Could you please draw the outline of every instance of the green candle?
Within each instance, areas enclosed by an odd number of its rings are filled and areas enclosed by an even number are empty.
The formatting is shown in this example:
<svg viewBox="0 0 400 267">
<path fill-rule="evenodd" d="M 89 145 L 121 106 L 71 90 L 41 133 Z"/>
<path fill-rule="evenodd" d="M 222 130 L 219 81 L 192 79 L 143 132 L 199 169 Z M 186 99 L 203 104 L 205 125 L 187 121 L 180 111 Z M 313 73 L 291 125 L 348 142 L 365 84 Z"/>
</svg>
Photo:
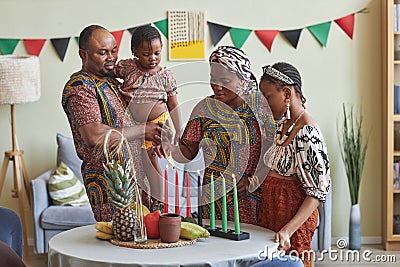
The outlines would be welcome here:
<svg viewBox="0 0 400 267">
<path fill-rule="evenodd" d="M 237 189 L 235 176 L 236 175 L 232 174 L 233 182 L 233 186 L 234 208 L 234 216 L 235 230 L 235 234 L 240 234 L 240 230 L 239 213 L 238 204 Z"/>
<path fill-rule="evenodd" d="M 226 188 L 225 179 L 223 175 L 221 173 L 222 179 L 222 231 L 226 233 L 227 231 L 227 211 L 226 194 Z"/>
<path fill-rule="evenodd" d="M 211 197 L 210 204 L 210 229 L 215 230 L 215 211 L 214 194 L 214 181 L 213 174 L 211 174 L 211 181 L 210 185 L 211 189 L 210 188 L 211 194 L 210 192 Z"/>
</svg>

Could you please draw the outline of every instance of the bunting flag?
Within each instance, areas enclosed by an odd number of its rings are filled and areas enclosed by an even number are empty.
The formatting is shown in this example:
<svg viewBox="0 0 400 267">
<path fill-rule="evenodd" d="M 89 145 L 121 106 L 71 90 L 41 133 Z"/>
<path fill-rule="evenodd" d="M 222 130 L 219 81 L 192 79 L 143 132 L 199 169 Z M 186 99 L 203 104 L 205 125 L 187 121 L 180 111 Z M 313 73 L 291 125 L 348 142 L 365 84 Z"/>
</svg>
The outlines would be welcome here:
<svg viewBox="0 0 400 267">
<path fill-rule="evenodd" d="M 328 36 L 331 24 L 331 21 L 323 23 L 314 25 L 308 27 L 309 30 L 323 47 L 326 47 L 327 41 Z"/>
<path fill-rule="evenodd" d="M 8 55 L 13 53 L 16 47 L 20 40 L 21 39 L 0 39 L 0 49 L 3 55 Z"/>
<path fill-rule="evenodd" d="M 257 37 L 270 52 L 274 41 L 280 31 L 285 38 L 296 50 L 298 45 L 303 28 L 307 28 L 309 31 L 322 46 L 326 47 L 332 21 L 321 23 L 296 29 L 291 29 L 282 31 L 265 29 L 266 30 L 254 30 Z M 225 35 L 229 31 L 234 46 L 240 49 L 248 39 L 253 30 L 249 29 L 237 28 L 207 21 L 207 23 L 213 45 L 217 46 L 218 43 Z M 47 39 L 11 38 L 0 38 L 0 52 L 4 55 L 13 54 L 20 40 L 23 40 L 28 54 L 38 56 L 40 53 Z M 368 8 L 363 8 L 355 13 L 333 20 L 346 35 L 351 39 L 353 39 L 355 24 L 355 14 L 369 12 Z M 49 38 L 60 60 L 64 60 L 71 36 L 62 38 Z M 153 23 L 141 24 L 146 25 L 154 24 L 163 35 L 168 39 L 168 18 Z M 111 32 L 114 36 L 119 48 L 125 29 Z M 126 29 L 132 34 L 139 25 Z M 75 39 L 79 46 L 79 36 L 75 36 Z"/>
<path fill-rule="evenodd" d="M 155 22 L 154 23 L 154 24 L 167 39 L 168 37 L 168 20 L 166 19 L 162 20 L 159 21 Z"/>
<path fill-rule="evenodd" d="M 303 29 L 295 29 L 297 30 L 293 30 L 281 31 L 281 32 L 283 35 L 296 50 L 300 37 L 301 33 Z"/>
<path fill-rule="evenodd" d="M 231 27 L 226 26 L 214 23 L 208 21 L 208 25 L 212 41 L 214 46 L 218 45 L 217 44 L 222 38 L 231 28 Z"/>
<path fill-rule="evenodd" d="M 275 38 L 279 32 L 278 30 L 255 30 L 255 33 L 259 39 L 267 48 L 270 53 L 271 51 L 272 45 L 274 41 Z"/>
<path fill-rule="evenodd" d="M 58 55 L 62 62 L 63 61 L 66 53 L 66 52 L 70 39 L 70 37 L 66 37 L 68 38 L 54 38 L 50 39 L 50 40 Z"/>
<path fill-rule="evenodd" d="M 231 38 L 236 48 L 242 49 L 241 48 L 246 40 L 247 40 L 252 30 L 236 28 L 232 28 L 229 30 Z"/>
<path fill-rule="evenodd" d="M 23 39 L 25 46 L 29 55 L 39 56 L 44 44 L 46 41 L 46 39 Z"/>
<path fill-rule="evenodd" d="M 138 27 L 151 25 L 149 22 L 148 24 L 144 24 L 139 26 L 135 26 L 127 29 L 127 31 L 129 31 L 132 35 L 133 33 Z"/>
<path fill-rule="evenodd" d="M 347 16 L 334 20 L 339 27 L 351 38 L 349 39 L 353 39 L 354 25 L 354 19 L 355 15 L 354 13 Z"/>
<path fill-rule="evenodd" d="M 114 31 L 110 33 L 114 36 L 114 37 L 117 43 L 117 52 L 118 52 L 122 38 L 124 30 L 120 30 L 118 31 Z"/>
</svg>

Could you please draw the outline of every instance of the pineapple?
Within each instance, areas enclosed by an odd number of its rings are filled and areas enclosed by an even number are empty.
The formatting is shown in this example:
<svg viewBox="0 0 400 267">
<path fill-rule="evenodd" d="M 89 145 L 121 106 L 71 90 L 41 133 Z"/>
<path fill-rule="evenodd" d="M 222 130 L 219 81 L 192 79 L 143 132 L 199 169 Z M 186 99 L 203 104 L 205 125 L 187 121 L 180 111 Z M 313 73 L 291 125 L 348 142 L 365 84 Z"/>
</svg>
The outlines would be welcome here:
<svg viewBox="0 0 400 267">
<path fill-rule="evenodd" d="M 130 241 L 134 240 L 135 223 L 137 219 L 136 212 L 131 207 L 134 201 L 136 194 L 136 186 L 135 181 L 131 182 L 134 176 L 131 166 L 131 161 L 126 161 L 122 162 L 113 160 L 104 165 L 104 169 L 105 169 L 103 177 L 108 186 L 109 198 L 110 203 L 114 206 L 113 223 L 113 229 L 114 235 L 118 240 L 125 241 Z"/>
</svg>

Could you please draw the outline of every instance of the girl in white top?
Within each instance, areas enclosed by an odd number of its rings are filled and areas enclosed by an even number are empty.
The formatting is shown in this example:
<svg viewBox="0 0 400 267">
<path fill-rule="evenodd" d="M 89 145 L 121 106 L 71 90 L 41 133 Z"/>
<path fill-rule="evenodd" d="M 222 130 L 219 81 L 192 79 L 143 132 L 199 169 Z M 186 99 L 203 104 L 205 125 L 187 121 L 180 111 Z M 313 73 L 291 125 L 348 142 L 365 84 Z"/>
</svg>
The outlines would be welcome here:
<svg viewBox="0 0 400 267">
<path fill-rule="evenodd" d="M 266 98 L 273 114 L 274 118 L 283 118 L 278 121 L 274 144 L 267 152 L 264 157 L 264 162 L 270 169 L 262 185 L 262 197 L 258 220 L 258 224 L 276 232 L 275 238 L 279 245 L 279 249 L 284 250 L 288 253 L 292 250 L 297 251 L 305 266 L 310 266 L 311 262 L 307 259 L 311 250 L 311 240 L 318 221 L 318 206 L 325 198 L 330 189 L 330 171 L 327 150 L 322 134 L 318 126 L 311 116 L 306 112 L 304 104 L 306 100 L 301 89 L 302 84 L 301 77 L 297 69 L 290 64 L 281 62 L 263 67 L 263 73 L 259 86 L 261 91 Z"/>
</svg>

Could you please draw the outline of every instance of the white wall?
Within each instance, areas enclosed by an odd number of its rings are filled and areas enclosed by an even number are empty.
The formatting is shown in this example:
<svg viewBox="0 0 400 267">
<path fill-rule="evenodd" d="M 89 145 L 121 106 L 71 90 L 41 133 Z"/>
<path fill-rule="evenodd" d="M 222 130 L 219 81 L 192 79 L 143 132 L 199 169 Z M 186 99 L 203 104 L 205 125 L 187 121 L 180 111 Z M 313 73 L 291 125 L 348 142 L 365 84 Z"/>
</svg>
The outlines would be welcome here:
<svg viewBox="0 0 400 267">
<path fill-rule="evenodd" d="M 333 189 L 333 237 L 347 236 L 350 203 L 346 177 L 339 153 L 337 135 L 337 120 L 341 112 L 342 103 L 352 103 L 362 107 L 365 127 L 371 134 L 361 190 L 362 236 L 381 236 L 381 48 L 381 6 L 379 0 L 324 0 L 299 1 L 295 0 L 251 0 L 243 1 L 221 0 L 186 1 L 182 0 L 156 1 L 48 0 L 0 0 L 0 38 L 47 38 L 77 36 L 84 27 L 90 24 L 100 24 L 113 31 L 160 20 L 166 18 L 166 11 L 179 9 L 188 10 L 200 9 L 206 11 L 206 18 L 211 21 L 235 27 L 253 29 L 294 29 L 332 20 L 355 12 L 367 6 L 371 13 L 356 15 L 354 37 L 351 41 L 336 24 L 332 23 L 327 45 L 323 49 L 307 29 L 303 30 L 297 50 L 293 48 L 281 35 L 277 36 L 270 54 L 253 32 L 242 48 L 251 58 L 255 74 L 259 77 L 261 73 L 261 66 L 281 60 L 290 62 L 297 66 L 302 74 L 304 83 L 303 91 L 307 99 L 308 110 L 319 123 L 325 136 L 329 152 Z M 39 102 L 16 106 L 17 133 L 20 147 L 25 150 L 25 160 L 30 178 L 34 177 L 55 165 L 56 151 L 55 134 L 59 132 L 71 136 L 68 123 L 60 105 L 62 89 L 70 74 L 80 68 L 77 43 L 71 39 L 64 62 L 60 61 L 48 40 L 40 55 L 42 86 L 42 95 Z M 11 149 L 9 107 L 0 105 L 0 128 L 1 132 L 0 151 Z M 10 198 L 9 192 L 12 185 L 11 168 L 9 168 L 7 180 L 0 198 L 0 204 L 18 210 L 17 200 Z M 186 88 L 180 95 L 180 101 L 206 95 L 211 92 L 207 85 Z M 208 80 L 201 67 L 195 64 L 189 68 L 180 68 L 182 77 Z M 125 30 L 120 49 L 120 58 L 130 57 L 129 46 L 130 34 Z M 213 50 L 206 26 L 206 55 Z M 21 41 L 13 54 L 27 54 Z M 162 63 L 166 66 L 175 66 L 177 62 L 168 62 L 166 49 Z M 218 44 L 232 44 L 228 34 Z"/>
</svg>

